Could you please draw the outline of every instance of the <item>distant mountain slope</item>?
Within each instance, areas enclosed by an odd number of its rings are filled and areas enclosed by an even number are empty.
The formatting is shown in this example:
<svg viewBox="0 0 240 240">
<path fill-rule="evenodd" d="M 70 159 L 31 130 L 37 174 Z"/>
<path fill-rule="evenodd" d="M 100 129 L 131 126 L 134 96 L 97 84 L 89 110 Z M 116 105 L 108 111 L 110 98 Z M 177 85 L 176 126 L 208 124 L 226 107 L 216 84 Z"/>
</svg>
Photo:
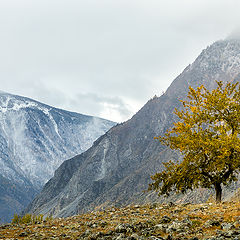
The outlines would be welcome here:
<svg viewBox="0 0 240 240">
<path fill-rule="evenodd" d="M 240 41 L 236 40 L 227 40 L 225 41 L 219 41 L 202 51 L 198 58 L 181 73 L 173 82 L 166 92 L 160 97 L 156 97 L 148 101 L 138 113 L 125 123 L 115 126 L 97 140 L 92 147 L 85 152 L 65 162 L 59 167 L 54 176 L 44 187 L 42 191 L 29 206 L 25 211 L 37 214 L 40 213 L 46 215 L 50 214 L 57 217 L 68 216 L 92 209 L 97 206 L 102 207 L 110 205 L 123 205 L 131 203 L 142 202 L 153 199 L 148 199 L 150 195 L 142 192 L 147 189 L 150 177 L 153 173 L 162 169 L 162 163 L 171 159 L 176 159 L 180 157 L 177 153 L 170 150 L 154 140 L 154 136 L 158 136 L 162 134 L 171 126 L 174 119 L 173 111 L 175 107 L 180 107 L 179 99 L 184 99 L 187 94 L 189 86 L 196 87 L 202 84 L 211 89 L 215 86 L 215 80 L 227 81 L 228 80 L 239 79 L 240 67 Z M 200 194 L 196 197 L 188 195 L 190 200 L 206 200 L 207 194 Z"/>
<path fill-rule="evenodd" d="M 113 126 L 113 122 L 95 117 L 87 116 L 54 108 L 28 98 L 18 96 L 2 92 L 0 92 L 0 188 L 0 219 L 7 220 L 12 216 L 14 212 L 18 212 L 31 201 L 33 197 L 48 180 L 52 177 L 54 172 L 60 165 L 65 160 L 88 149 L 92 144 L 94 140 L 106 132 L 109 128 Z"/>
</svg>

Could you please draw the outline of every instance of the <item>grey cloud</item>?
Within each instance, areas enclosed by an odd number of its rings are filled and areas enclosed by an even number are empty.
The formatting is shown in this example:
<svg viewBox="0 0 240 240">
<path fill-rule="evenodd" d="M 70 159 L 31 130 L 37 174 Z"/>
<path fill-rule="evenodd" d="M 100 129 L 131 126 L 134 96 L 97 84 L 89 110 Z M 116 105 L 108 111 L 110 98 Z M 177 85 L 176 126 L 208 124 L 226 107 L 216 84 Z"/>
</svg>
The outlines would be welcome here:
<svg viewBox="0 0 240 240">
<path fill-rule="evenodd" d="M 237 27 L 240 19 L 239 11 L 240 2 L 235 0 L 195 0 L 169 0 L 123 0 L 119 1 L 105 0 L 53 0 L 49 1 L 45 0 L 1 0 L 0 5 L 0 80 L 1 90 L 35 98 L 58 107 L 64 107 L 70 110 L 77 110 L 91 115 L 95 113 L 111 119 L 110 113 L 115 112 L 115 117 L 119 116 L 119 121 L 129 118 L 142 105 L 155 94 L 159 95 L 182 70 L 197 57 L 201 50 L 214 41 L 227 36 Z M 80 99 L 86 107 L 77 108 Z M 114 102 L 118 98 L 118 103 Z"/>
<path fill-rule="evenodd" d="M 28 92 L 24 95 L 28 96 L 32 95 L 34 99 L 49 105 L 66 109 L 84 114 L 106 118 L 106 114 L 108 114 L 110 119 L 114 121 L 119 122 L 126 120 L 129 116 L 133 115 L 134 111 L 121 97 L 113 96 L 107 96 L 99 94 L 93 93 L 79 93 L 75 95 L 70 92 L 65 92 L 53 87 L 51 88 L 43 82 L 39 81 L 33 81 L 31 85 L 32 87 L 31 91 Z M 26 86 L 29 83 L 25 83 L 22 87 Z"/>
<path fill-rule="evenodd" d="M 240 25 L 234 29 L 229 35 L 227 38 L 230 39 L 240 39 Z"/>
<path fill-rule="evenodd" d="M 106 112 L 111 115 L 112 119 L 115 119 L 116 122 L 118 117 L 119 120 L 123 120 L 127 118 L 133 114 L 128 105 L 119 97 L 108 97 L 92 93 L 88 93 L 86 94 L 78 94 L 74 100 L 72 100 L 72 104 L 77 108 L 88 109 L 90 108 L 95 114 L 96 115 L 101 116 Z"/>
</svg>

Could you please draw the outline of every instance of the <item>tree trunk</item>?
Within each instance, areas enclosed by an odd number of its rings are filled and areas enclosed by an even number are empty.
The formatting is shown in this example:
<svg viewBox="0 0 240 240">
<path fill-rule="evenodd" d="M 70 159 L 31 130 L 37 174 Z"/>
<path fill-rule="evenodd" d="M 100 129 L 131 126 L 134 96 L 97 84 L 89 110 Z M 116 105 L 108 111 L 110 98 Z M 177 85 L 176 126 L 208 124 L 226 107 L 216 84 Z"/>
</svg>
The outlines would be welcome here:
<svg viewBox="0 0 240 240">
<path fill-rule="evenodd" d="M 216 196 L 216 203 L 221 203 L 222 193 L 221 183 L 215 183 L 214 188 L 215 186 Z"/>
</svg>

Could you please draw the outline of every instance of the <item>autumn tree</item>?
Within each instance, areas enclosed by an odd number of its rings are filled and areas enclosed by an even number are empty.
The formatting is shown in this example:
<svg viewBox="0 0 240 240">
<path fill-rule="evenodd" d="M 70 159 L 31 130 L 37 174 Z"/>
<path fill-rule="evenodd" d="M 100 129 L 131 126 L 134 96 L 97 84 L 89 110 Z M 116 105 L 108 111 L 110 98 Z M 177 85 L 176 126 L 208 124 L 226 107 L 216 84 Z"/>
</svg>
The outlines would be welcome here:
<svg viewBox="0 0 240 240">
<path fill-rule="evenodd" d="M 209 188 L 214 187 L 216 194 L 216 202 L 221 202 L 223 185 L 227 185 L 236 180 L 240 169 L 240 89 L 238 83 L 227 83 L 217 82 L 217 88 L 211 91 L 207 90 L 204 86 L 200 86 L 195 90 L 190 86 L 187 101 L 182 101 L 182 110 L 175 109 L 174 113 L 178 116 L 179 121 L 174 123 L 173 127 L 162 136 L 156 137 L 160 142 L 172 149 L 179 150 L 183 156 L 183 160 L 177 162 L 171 161 L 164 163 L 165 170 L 150 177 L 154 180 L 149 186 L 149 190 L 156 190 L 160 195 L 164 194 L 168 195 L 172 191 L 180 192 L 184 193 L 186 190 L 200 187 Z"/>
</svg>

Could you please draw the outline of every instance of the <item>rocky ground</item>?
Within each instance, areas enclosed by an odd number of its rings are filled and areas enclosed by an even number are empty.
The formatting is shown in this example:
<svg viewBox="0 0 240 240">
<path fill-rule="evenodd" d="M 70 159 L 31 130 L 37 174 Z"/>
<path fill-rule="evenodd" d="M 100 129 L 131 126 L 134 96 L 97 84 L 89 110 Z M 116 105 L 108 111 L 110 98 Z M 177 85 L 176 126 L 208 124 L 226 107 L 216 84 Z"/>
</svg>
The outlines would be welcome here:
<svg viewBox="0 0 240 240">
<path fill-rule="evenodd" d="M 61 219 L 55 219 L 39 222 L 35 224 L 6 224 L 0 226 L 0 239 L 8 240 L 21 239 L 84 239 L 88 240 L 93 239 L 105 240 L 112 239 L 119 240 L 124 239 L 135 240 L 139 239 L 166 240 L 176 239 L 181 240 L 187 239 L 196 240 L 200 239 L 209 240 L 219 240 L 223 239 L 236 240 L 240 240 L 240 202 L 230 202 L 217 205 L 218 204 L 207 203 L 195 205 L 190 204 L 176 205 L 171 203 L 166 205 L 162 204 L 154 204 L 129 206 L 122 208 L 112 208 L 104 210 L 97 210 L 89 213 Z"/>
</svg>

